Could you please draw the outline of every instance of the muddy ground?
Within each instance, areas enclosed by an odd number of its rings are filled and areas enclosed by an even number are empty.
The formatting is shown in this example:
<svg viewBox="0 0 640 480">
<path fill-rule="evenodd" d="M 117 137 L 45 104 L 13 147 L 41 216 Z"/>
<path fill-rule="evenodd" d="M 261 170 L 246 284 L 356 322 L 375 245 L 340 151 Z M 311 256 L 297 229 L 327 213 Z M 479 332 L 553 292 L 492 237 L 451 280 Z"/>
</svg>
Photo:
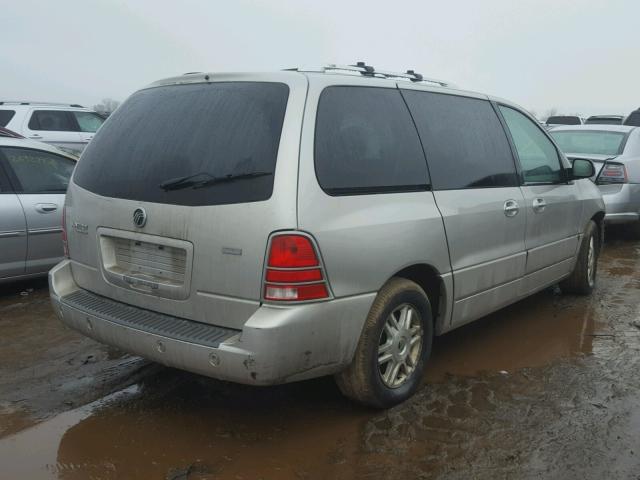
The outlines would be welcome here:
<svg viewBox="0 0 640 480">
<path fill-rule="evenodd" d="M 600 260 L 598 290 L 589 298 L 563 296 L 552 288 L 437 340 L 424 388 L 411 400 L 386 412 L 363 409 L 342 398 L 330 378 L 270 388 L 254 388 L 227 384 L 154 365 L 96 343 L 62 326 L 54 317 L 48 302 L 46 281 L 33 281 L 0 288 L 0 479 L 316 479 L 446 478 L 451 479 L 640 479 L 640 243 L 627 238 L 623 230 L 608 232 L 605 250 Z"/>
</svg>

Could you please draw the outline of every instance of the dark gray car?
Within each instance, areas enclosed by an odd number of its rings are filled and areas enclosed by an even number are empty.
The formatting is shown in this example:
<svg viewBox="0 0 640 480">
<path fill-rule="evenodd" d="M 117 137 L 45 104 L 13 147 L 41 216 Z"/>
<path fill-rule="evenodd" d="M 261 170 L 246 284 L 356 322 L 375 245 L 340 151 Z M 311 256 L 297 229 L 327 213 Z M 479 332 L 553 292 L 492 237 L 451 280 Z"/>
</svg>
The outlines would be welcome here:
<svg viewBox="0 0 640 480">
<path fill-rule="evenodd" d="M 624 125 L 633 126 L 640 126 L 640 108 L 636 110 L 635 110 L 629 114 L 623 123 Z"/>
</svg>

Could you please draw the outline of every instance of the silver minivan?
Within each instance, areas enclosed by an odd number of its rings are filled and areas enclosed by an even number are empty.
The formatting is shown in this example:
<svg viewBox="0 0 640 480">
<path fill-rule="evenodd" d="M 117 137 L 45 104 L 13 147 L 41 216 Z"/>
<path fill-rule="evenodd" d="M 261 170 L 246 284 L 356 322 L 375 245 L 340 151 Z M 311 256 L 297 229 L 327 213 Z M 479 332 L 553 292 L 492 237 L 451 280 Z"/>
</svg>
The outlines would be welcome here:
<svg viewBox="0 0 640 480">
<path fill-rule="evenodd" d="M 558 282 L 566 292 L 588 294 L 594 287 L 598 254 L 602 243 L 604 206 L 599 189 L 588 179 L 595 171 L 589 160 L 576 160 L 572 167 L 537 121 L 513 103 L 453 88 L 415 73 L 382 72 L 362 64 L 255 74 L 191 74 L 154 83 L 132 95 L 105 123 L 83 154 L 66 196 L 66 237 L 69 256 L 49 273 L 53 306 L 63 322 L 90 337 L 166 365 L 225 380 L 256 385 L 270 385 L 334 374 L 342 391 L 356 401 L 386 408 L 409 397 L 420 385 L 435 335 L 440 335 Z"/>
</svg>

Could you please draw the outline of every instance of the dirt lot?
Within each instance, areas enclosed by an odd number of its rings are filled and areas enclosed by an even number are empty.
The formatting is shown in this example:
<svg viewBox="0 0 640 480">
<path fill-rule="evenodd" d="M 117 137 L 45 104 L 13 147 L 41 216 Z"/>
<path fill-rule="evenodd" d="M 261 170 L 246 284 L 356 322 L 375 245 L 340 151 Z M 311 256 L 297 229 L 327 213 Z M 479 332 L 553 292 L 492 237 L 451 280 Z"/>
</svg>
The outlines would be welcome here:
<svg viewBox="0 0 640 480">
<path fill-rule="evenodd" d="M 154 365 L 100 345 L 63 327 L 52 315 L 44 280 L 0 288 L 0 479 L 88 479 L 297 479 L 468 478 L 640 479 L 640 243 L 625 238 L 624 231 L 612 231 L 600 262 L 598 291 L 590 298 L 568 297 L 551 289 L 438 339 L 424 388 L 411 401 L 385 412 L 362 409 L 342 398 L 330 378 L 271 388 L 253 388 L 227 384 Z"/>
</svg>

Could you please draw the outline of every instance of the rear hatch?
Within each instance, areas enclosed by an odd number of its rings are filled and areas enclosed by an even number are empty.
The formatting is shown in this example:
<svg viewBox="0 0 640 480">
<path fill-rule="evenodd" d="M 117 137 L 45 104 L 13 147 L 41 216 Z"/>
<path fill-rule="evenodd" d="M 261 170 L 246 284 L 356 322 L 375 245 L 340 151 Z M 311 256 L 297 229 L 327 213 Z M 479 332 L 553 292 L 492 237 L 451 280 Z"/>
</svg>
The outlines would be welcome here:
<svg viewBox="0 0 640 480">
<path fill-rule="evenodd" d="M 268 236 L 275 230 L 296 228 L 296 208 L 298 147 L 306 86 L 306 77 L 293 72 L 263 75 L 193 75 L 161 83 L 133 94 L 104 124 L 82 156 L 69 189 L 66 208 L 70 256 L 75 280 L 80 287 L 125 303 L 168 314 L 232 328 L 240 328 L 260 304 L 263 265 Z"/>
</svg>

